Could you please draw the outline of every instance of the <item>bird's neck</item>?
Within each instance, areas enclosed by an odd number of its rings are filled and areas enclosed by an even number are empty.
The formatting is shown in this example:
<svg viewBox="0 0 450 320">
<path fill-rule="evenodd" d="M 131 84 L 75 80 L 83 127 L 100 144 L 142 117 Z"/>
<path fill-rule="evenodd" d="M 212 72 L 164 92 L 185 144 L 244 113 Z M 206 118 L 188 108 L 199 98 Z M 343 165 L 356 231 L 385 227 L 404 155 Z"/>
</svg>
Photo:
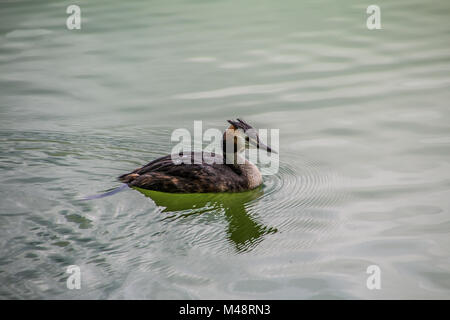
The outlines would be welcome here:
<svg viewBox="0 0 450 320">
<path fill-rule="evenodd" d="M 243 152 L 234 152 L 232 153 L 224 153 L 223 155 L 224 159 L 224 163 L 228 165 L 239 167 L 241 165 L 245 164 L 247 161 Z"/>
<path fill-rule="evenodd" d="M 252 163 L 245 158 L 244 153 L 235 152 L 237 153 L 224 153 L 224 163 L 232 169 L 239 175 L 243 177 L 248 185 L 249 189 L 257 188 L 262 182 L 262 176 L 257 166 Z"/>
<path fill-rule="evenodd" d="M 258 168 L 252 163 L 245 158 L 245 150 L 240 150 L 236 143 L 232 144 L 232 150 L 227 150 L 226 146 L 227 142 L 227 136 L 225 132 L 222 142 L 223 161 L 225 165 L 229 166 L 234 172 L 243 177 L 248 185 L 248 188 L 251 189 L 255 188 L 262 183 L 262 176 Z"/>
</svg>

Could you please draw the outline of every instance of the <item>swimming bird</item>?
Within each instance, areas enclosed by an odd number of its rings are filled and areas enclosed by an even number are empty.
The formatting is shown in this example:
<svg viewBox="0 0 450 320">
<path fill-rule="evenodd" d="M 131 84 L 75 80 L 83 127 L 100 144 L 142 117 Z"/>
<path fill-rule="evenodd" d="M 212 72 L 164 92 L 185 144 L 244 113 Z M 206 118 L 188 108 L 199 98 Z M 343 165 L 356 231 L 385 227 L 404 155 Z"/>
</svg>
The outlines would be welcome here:
<svg viewBox="0 0 450 320">
<path fill-rule="evenodd" d="M 262 175 L 258 168 L 244 157 L 245 151 L 250 146 L 276 153 L 261 141 L 255 129 L 241 119 L 234 120 L 227 120 L 230 125 L 224 132 L 222 140 L 222 154 L 203 152 L 193 152 L 168 155 L 152 161 L 146 165 L 126 174 L 119 176 L 119 180 L 131 187 L 174 193 L 206 193 L 229 192 L 239 192 L 254 189 L 262 184 Z"/>
</svg>

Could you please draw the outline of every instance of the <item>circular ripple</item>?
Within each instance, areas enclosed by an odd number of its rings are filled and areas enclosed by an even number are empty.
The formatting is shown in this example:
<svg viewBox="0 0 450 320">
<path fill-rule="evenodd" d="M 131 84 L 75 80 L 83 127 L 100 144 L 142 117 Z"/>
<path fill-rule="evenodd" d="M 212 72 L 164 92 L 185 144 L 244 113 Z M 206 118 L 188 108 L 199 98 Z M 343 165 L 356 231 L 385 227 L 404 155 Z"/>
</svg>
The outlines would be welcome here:
<svg viewBox="0 0 450 320">
<path fill-rule="evenodd" d="M 341 200 L 342 193 L 338 189 L 338 177 L 324 168 L 321 164 L 308 160 L 302 160 L 300 164 L 297 158 L 297 162 L 295 166 L 281 161 L 279 170 L 277 174 L 264 177 L 264 194 L 261 200 L 270 200 L 269 202 L 278 209 L 285 209 L 301 207 L 316 207 L 321 208 L 333 206 Z"/>
<path fill-rule="evenodd" d="M 264 217 L 277 227 L 281 231 L 288 231 L 296 233 L 306 243 L 317 240 L 339 224 L 339 218 L 335 210 L 346 197 L 340 186 L 342 186 L 341 178 L 324 164 L 298 155 L 284 153 L 283 158 L 280 162 L 279 171 L 274 175 L 264 176 L 264 193 L 255 205 L 255 211 L 264 212 Z M 299 244 L 299 239 L 291 239 L 294 243 Z"/>
</svg>

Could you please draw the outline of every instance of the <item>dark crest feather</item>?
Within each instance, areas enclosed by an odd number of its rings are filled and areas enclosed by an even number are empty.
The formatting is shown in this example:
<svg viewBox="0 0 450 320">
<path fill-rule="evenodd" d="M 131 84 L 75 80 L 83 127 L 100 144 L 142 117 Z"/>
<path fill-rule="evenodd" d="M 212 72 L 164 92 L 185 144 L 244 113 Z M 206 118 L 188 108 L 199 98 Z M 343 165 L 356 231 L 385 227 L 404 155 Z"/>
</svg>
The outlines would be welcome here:
<svg viewBox="0 0 450 320">
<path fill-rule="evenodd" d="M 249 124 L 242 120 L 238 118 L 237 117 L 236 121 L 230 120 L 226 120 L 235 127 L 239 129 L 245 130 L 244 131 L 244 132 L 252 128 Z"/>
</svg>

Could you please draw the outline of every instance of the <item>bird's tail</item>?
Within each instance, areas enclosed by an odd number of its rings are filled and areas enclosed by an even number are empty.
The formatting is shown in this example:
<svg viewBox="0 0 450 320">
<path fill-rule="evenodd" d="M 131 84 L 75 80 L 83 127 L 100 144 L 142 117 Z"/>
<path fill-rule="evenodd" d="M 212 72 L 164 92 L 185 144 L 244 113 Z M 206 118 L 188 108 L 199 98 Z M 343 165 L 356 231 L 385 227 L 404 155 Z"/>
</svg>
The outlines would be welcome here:
<svg viewBox="0 0 450 320">
<path fill-rule="evenodd" d="M 137 178 L 138 176 L 139 178 L 139 174 L 135 173 L 129 173 L 122 175 L 118 178 L 119 180 L 120 181 L 127 184 L 131 182 Z"/>
<path fill-rule="evenodd" d="M 118 187 L 104 193 L 88 196 L 85 197 L 80 200 L 92 200 L 102 198 L 113 195 L 124 190 L 129 188 L 127 184 L 124 183 Z"/>
</svg>

